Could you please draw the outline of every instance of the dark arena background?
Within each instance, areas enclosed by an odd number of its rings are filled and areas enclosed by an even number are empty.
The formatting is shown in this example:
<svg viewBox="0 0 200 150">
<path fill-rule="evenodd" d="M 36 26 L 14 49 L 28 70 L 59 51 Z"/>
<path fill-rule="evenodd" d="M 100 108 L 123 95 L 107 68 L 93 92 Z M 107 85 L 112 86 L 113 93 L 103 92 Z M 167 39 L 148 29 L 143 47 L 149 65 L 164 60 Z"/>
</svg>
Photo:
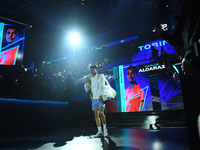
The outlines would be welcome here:
<svg viewBox="0 0 200 150">
<path fill-rule="evenodd" d="M 176 0 L 81 0 L 11 0 L 1 2 L 0 9 L 0 97 L 0 150 L 48 150 L 52 149 L 75 150 L 81 149 L 92 150 L 186 150 L 192 149 L 194 138 L 189 135 L 190 120 L 187 119 L 183 100 L 188 98 L 183 90 L 186 84 L 173 79 L 173 74 L 170 69 L 180 72 L 181 68 L 181 63 L 176 54 L 177 47 L 172 46 L 155 33 L 154 26 L 159 22 L 163 30 L 171 34 L 175 32 L 178 22 L 177 18 L 180 14 Z M 99 74 L 103 74 L 117 93 L 116 97 L 106 103 L 105 112 L 109 134 L 108 137 L 93 138 L 92 136 L 97 130 L 89 94 L 85 92 L 84 85 L 87 79 L 92 77 L 90 70 L 90 65 L 97 65 Z M 164 57 L 163 52 L 168 53 L 171 57 Z"/>
</svg>

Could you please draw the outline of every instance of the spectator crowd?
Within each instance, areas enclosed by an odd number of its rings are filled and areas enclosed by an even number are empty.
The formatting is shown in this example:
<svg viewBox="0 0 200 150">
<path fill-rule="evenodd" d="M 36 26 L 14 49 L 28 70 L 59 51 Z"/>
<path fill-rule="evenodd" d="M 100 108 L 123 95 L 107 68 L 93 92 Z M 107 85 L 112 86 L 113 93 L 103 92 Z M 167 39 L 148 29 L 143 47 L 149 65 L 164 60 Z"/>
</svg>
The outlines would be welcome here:
<svg viewBox="0 0 200 150">
<path fill-rule="evenodd" d="M 23 65 L 19 66 L 0 66 L 0 98 L 22 99 L 27 100 L 50 101 L 68 102 L 71 99 L 78 93 L 83 92 L 83 87 L 79 87 L 81 86 L 73 84 L 80 79 L 83 79 L 84 76 L 88 76 L 90 73 L 88 67 L 92 63 L 86 65 L 82 63 L 78 64 L 76 63 L 68 65 L 67 64 L 65 68 L 59 67 L 60 65 L 56 63 L 52 64 L 40 67 L 40 68 L 28 70 Z M 107 64 L 109 63 L 108 58 L 98 62 L 93 63 L 93 64 L 99 65 L 99 68 L 103 68 Z M 76 89 L 76 93 L 74 96 L 74 89 Z"/>
</svg>

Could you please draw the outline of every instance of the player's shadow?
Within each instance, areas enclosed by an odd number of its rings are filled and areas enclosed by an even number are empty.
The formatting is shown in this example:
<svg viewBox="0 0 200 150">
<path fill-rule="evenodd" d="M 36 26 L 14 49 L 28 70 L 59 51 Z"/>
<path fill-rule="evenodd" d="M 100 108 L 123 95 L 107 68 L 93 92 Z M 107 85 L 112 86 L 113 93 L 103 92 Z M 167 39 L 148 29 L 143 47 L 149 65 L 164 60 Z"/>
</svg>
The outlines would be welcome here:
<svg viewBox="0 0 200 150">
<path fill-rule="evenodd" d="M 103 150 L 140 150 L 138 148 L 130 147 L 126 146 L 128 147 L 122 146 L 117 146 L 115 142 L 109 137 L 101 137 L 101 141 L 103 145 L 102 144 Z M 119 142 L 118 144 L 120 144 Z"/>
</svg>

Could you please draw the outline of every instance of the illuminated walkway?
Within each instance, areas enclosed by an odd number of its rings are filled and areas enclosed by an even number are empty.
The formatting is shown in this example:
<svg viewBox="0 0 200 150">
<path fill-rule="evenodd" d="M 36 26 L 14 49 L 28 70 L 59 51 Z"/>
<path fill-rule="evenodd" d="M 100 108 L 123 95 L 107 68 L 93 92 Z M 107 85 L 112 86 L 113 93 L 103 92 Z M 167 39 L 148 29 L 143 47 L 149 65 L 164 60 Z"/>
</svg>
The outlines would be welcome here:
<svg viewBox="0 0 200 150">
<path fill-rule="evenodd" d="M 154 129 L 154 130 L 141 129 L 119 128 L 109 128 L 110 135 L 104 139 L 104 137 L 100 138 L 92 138 L 92 134 L 96 134 L 97 130 L 96 128 L 79 128 L 75 129 L 71 129 L 68 131 L 60 131 L 44 133 L 30 135 L 12 138 L 8 138 L 0 139 L 0 149 L 3 150 L 189 150 L 189 145 L 187 133 L 187 128 L 175 128 L 158 130 Z"/>
</svg>

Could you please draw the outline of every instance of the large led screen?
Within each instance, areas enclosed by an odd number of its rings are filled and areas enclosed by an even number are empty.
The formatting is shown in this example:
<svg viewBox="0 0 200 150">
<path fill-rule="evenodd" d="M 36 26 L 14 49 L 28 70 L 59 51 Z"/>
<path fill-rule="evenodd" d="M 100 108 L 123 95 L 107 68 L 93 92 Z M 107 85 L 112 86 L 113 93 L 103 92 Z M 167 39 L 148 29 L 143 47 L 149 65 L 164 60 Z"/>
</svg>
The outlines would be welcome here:
<svg viewBox="0 0 200 150">
<path fill-rule="evenodd" d="M 181 91 L 181 87 L 180 83 L 172 78 L 172 74 L 168 73 L 167 69 L 160 63 L 153 62 L 148 64 L 140 65 L 130 64 L 118 66 L 118 79 L 116 79 L 116 89 L 118 93 L 116 98 L 114 100 L 107 102 L 106 107 L 107 112 L 113 113 L 118 112 L 136 112 L 143 111 L 162 110 L 179 109 L 183 109 L 182 95 Z"/>
<path fill-rule="evenodd" d="M 8 24 L 0 23 L 0 48 L 1 52 L 0 57 L 0 65 L 19 65 L 23 63 L 24 46 L 25 38 L 25 30 L 23 27 L 16 25 L 12 24 Z"/>
</svg>

